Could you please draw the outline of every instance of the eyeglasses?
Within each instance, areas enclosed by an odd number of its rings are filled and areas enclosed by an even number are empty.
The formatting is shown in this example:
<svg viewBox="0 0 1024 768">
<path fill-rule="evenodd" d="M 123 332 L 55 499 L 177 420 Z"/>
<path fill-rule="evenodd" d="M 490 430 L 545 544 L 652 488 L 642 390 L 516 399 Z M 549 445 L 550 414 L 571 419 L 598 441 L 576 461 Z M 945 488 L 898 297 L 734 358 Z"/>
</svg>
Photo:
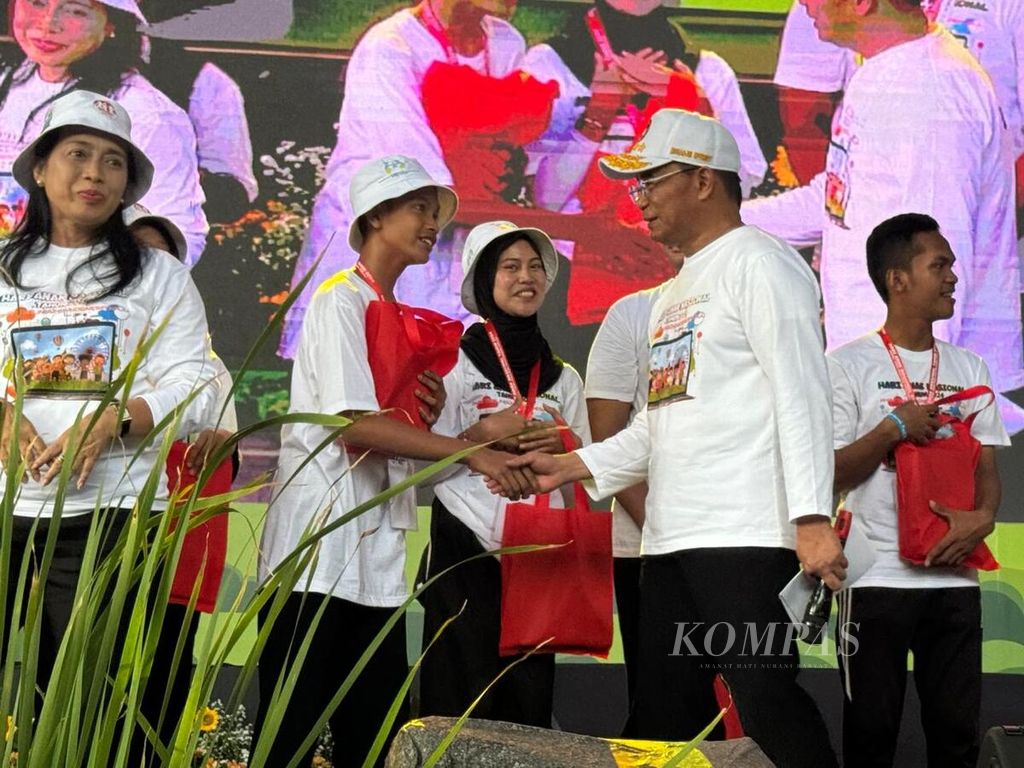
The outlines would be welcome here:
<svg viewBox="0 0 1024 768">
<path fill-rule="evenodd" d="M 658 183 L 674 175 L 689 173 L 699 170 L 699 167 L 694 166 L 675 170 L 669 172 L 661 175 L 645 179 L 637 178 L 633 183 L 628 186 L 627 191 L 630 197 L 634 203 L 638 204 L 641 196 L 647 197 L 650 193 L 650 189 Z"/>
</svg>

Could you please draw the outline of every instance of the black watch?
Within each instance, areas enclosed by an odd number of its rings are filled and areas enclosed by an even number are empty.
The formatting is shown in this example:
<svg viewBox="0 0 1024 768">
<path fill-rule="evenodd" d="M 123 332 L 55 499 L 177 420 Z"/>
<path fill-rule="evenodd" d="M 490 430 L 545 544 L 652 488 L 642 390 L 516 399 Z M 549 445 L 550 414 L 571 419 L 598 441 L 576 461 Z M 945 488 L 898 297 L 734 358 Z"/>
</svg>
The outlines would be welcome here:
<svg viewBox="0 0 1024 768">
<path fill-rule="evenodd" d="M 132 422 L 132 418 L 126 406 L 116 399 L 111 401 L 110 406 L 114 408 L 116 412 L 121 413 L 121 419 L 119 433 L 119 438 L 125 438 L 130 432 Z"/>
</svg>

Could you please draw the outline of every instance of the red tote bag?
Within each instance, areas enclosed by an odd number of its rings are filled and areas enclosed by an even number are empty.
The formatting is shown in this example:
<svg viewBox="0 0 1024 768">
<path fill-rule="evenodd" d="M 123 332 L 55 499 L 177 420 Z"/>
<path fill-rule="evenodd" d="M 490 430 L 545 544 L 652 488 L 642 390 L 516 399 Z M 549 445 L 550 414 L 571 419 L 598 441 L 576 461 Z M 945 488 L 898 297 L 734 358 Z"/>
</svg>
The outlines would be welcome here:
<svg viewBox="0 0 1024 768">
<path fill-rule="evenodd" d="M 575 507 L 571 509 L 551 508 L 549 494 L 538 495 L 533 504 L 520 502 L 507 504 L 502 543 L 503 547 L 545 544 L 566 545 L 555 548 L 501 556 L 502 573 L 500 656 L 516 655 L 534 649 L 543 641 L 554 638 L 538 652 L 563 653 L 607 657 L 613 638 L 612 606 L 613 592 L 612 523 L 610 513 L 591 511 L 582 485 L 575 484 Z"/>
<path fill-rule="evenodd" d="M 225 513 L 217 515 L 186 533 L 172 584 L 169 600 L 170 604 L 189 605 L 196 581 L 202 571 L 202 580 L 196 605 L 198 611 L 211 614 L 215 608 L 225 564 L 228 528 L 228 517 Z M 174 492 L 195 484 L 198 478 L 185 464 L 188 443 L 180 440 L 172 444 L 166 463 L 169 489 Z M 216 469 L 200 492 L 201 497 L 214 496 L 229 492 L 232 482 L 232 460 L 228 456 Z"/>
<path fill-rule="evenodd" d="M 428 369 L 442 377 L 452 370 L 457 361 L 460 341 L 464 330 L 462 323 L 429 309 L 412 307 L 386 299 L 370 273 L 361 263 L 356 262 L 357 273 L 377 292 L 378 300 L 369 302 L 366 314 L 366 337 L 369 363 L 374 382 L 376 398 L 381 410 L 389 410 L 392 417 L 422 429 L 429 429 L 418 413 L 422 403 L 413 392 L 421 386 L 416 377 Z"/>
<path fill-rule="evenodd" d="M 927 555 L 949 530 L 949 524 L 929 508 L 931 499 L 952 510 L 971 510 L 975 503 L 975 473 L 981 450 L 981 443 L 971 435 L 971 427 L 980 409 L 962 420 L 946 414 L 940 414 L 939 419 L 950 436 L 933 439 L 923 446 L 905 440 L 895 448 L 899 544 L 900 558 L 918 566 L 924 563 Z M 982 541 L 964 561 L 964 566 L 984 570 L 994 570 L 1000 566 Z M 989 394 L 988 408 L 996 397 L 988 386 L 975 386 L 933 402 L 938 405 L 969 400 Z"/>
</svg>

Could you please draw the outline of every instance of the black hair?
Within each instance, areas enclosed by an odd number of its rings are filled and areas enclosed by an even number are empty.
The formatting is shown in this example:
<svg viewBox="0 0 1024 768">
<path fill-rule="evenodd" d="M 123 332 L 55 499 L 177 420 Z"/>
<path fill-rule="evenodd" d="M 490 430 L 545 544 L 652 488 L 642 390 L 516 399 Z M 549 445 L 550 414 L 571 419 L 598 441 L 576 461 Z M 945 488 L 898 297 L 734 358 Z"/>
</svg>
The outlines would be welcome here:
<svg viewBox="0 0 1024 768">
<path fill-rule="evenodd" d="M 742 203 L 742 189 L 740 179 L 738 174 L 734 172 L 716 169 L 716 174 L 724 189 L 729 199 L 738 206 Z"/>
<path fill-rule="evenodd" d="M 142 36 L 137 29 L 139 21 L 134 15 L 104 5 L 112 32 L 95 51 L 72 64 L 69 69 L 71 76 L 62 90 L 34 107 L 25 122 L 26 128 L 32 124 L 36 115 L 46 110 L 50 104 L 71 90 L 87 90 L 112 97 L 122 86 L 125 78 L 138 70 L 141 64 Z M 4 62 L 7 68 L 0 77 L 0 109 L 6 101 L 11 89 L 28 81 L 38 69 L 38 65 L 30 61 L 21 49 L 17 48 L 15 54 Z M 9 34 L 13 37 L 13 7 L 15 0 L 8 2 Z"/>
<path fill-rule="evenodd" d="M 526 241 L 535 253 L 540 256 L 537 246 L 527 234 L 521 231 L 516 231 L 501 236 L 488 243 L 478 257 L 474 271 L 473 290 L 478 312 L 483 318 L 493 318 L 497 309 L 493 296 L 494 286 L 500 255 L 509 247 L 520 241 Z"/>
<path fill-rule="evenodd" d="M 885 303 L 889 300 L 886 278 L 889 271 L 895 269 L 908 270 L 912 259 L 917 251 L 913 242 L 915 236 L 920 233 L 939 232 L 939 226 L 936 220 L 930 216 L 918 213 L 904 213 L 885 220 L 875 227 L 869 235 L 866 243 L 867 267 L 869 275 L 876 289 Z"/>
<path fill-rule="evenodd" d="M 101 291 L 80 296 L 93 301 L 115 294 L 133 283 L 143 270 L 143 251 L 123 221 L 123 205 L 119 205 L 114 213 L 96 231 L 96 243 L 105 246 L 99 249 L 94 248 L 89 257 L 68 274 L 65 284 L 68 294 L 73 295 L 75 274 L 88 270 L 91 278 L 101 286 Z M 29 191 L 28 203 L 24 215 L 0 250 L 0 279 L 20 289 L 31 288 L 21 282 L 21 270 L 26 261 L 41 254 L 51 242 L 53 220 L 48 201 L 43 190 L 34 184 Z M 74 127 L 51 132 L 41 139 L 34 150 L 38 159 L 47 158 L 62 136 Z M 129 184 L 136 180 L 136 171 L 130 153 L 128 159 L 128 174 Z"/>
</svg>

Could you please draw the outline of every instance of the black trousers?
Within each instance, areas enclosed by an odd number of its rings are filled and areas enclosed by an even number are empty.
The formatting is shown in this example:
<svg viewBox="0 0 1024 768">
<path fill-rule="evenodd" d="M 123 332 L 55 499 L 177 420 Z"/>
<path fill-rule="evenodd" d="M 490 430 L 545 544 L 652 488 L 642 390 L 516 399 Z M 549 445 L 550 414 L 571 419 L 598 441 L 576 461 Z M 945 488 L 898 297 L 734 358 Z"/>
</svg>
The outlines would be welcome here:
<svg viewBox="0 0 1024 768">
<path fill-rule="evenodd" d="M 798 646 L 777 593 L 798 570 L 796 554 L 786 548 L 700 548 L 642 558 L 639 672 L 636 690 L 636 728 L 641 739 L 690 740 L 719 712 L 712 684 L 719 672 L 731 689 L 745 734 L 754 739 L 774 764 L 786 768 L 826 768 L 837 765 L 824 722 L 813 700 L 798 683 Z M 725 735 L 721 723 L 712 738 Z"/>
<path fill-rule="evenodd" d="M 285 766 L 296 753 L 313 724 L 322 714 L 348 674 L 396 609 L 371 607 L 328 596 L 328 605 L 316 630 L 279 729 L 273 736 L 273 746 L 265 763 L 266 768 Z M 404 615 L 384 640 L 329 720 L 335 743 L 334 765 L 339 768 L 362 765 L 408 672 Z M 259 684 L 260 702 L 255 723 L 254 745 L 262 730 L 270 700 L 282 670 L 289 669 L 325 597 L 320 594 L 293 592 L 275 621 L 259 661 Z M 391 735 L 408 720 L 407 705 L 404 701 Z M 314 750 L 310 749 L 299 765 L 309 766 Z M 265 609 L 259 616 L 261 629 L 270 617 Z M 377 764 L 382 766 L 388 749 L 386 744 Z"/>
<path fill-rule="evenodd" d="M 70 621 L 91 522 L 92 514 L 63 517 L 60 522 L 53 556 L 44 587 L 44 595 L 41 607 L 37 674 L 35 683 L 45 696 L 60 644 Z M 22 623 L 27 606 L 31 578 L 27 578 L 24 592 L 19 596 L 17 586 L 23 555 L 31 546 L 36 551 L 29 566 L 29 577 L 40 564 L 51 525 L 50 519 L 39 519 L 34 539 L 30 534 L 35 518 L 15 516 L 13 520 L 10 570 L 7 583 L 6 600 L 8 622 L 16 609 L 20 612 Z M 97 559 L 97 565 L 111 552 L 126 521 L 130 510 L 110 510 L 104 512 L 106 524 L 101 530 L 102 536 Z"/>
<path fill-rule="evenodd" d="M 907 589 L 867 587 L 851 589 L 841 595 L 840 616 L 849 638 L 840 648 L 840 672 L 848 694 L 844 697 L 843 725 L 844 765 L 868 768 L 893 765 L 905 694 L 908 652 L 914 653 L 914 679 L 921 705 L 921 718 L 927 746 L 928 768 L 974 768 L 979 748 L 978 726 L 981 696 L 981 647 L 982 637 L 980 589 L 972 588 Z"/>
<path fill-rule="evenodd" d="M 461 716 L 486 686 L 518 657 L 499 657 L 501 575 L 499 561 L 492 557 L 486 557 L 460 566 L 428 588 L 419 598 L 425 610 L 423 645 L 427 645 L 446 620 L 457 614 L 465 606 L 461 614 L 444 632 L 426 655 L 420 670 L 420 716 Z M 535 654 L 511 669 L 487 694 L 473 712 L 474 717 L 548 728 L 551 726 L 555 666 L 553 654 Z M 418 578 L 420 582 L 484 550 L 474 534 L 435 498 L 432 510 L 430 548 L 425 552 Z"/>
<path fill-rule="evenodd" d="M 638 673 L 640 607 L 640 584 L 641 558 L 615 557 L 614 562 L 614 584 L 616 608 L 627 676 L 628 716 L 621 735 L 625 738 L 636 738 L 636 730 L 634 713 L 636 681 Z"/>
</svg>

